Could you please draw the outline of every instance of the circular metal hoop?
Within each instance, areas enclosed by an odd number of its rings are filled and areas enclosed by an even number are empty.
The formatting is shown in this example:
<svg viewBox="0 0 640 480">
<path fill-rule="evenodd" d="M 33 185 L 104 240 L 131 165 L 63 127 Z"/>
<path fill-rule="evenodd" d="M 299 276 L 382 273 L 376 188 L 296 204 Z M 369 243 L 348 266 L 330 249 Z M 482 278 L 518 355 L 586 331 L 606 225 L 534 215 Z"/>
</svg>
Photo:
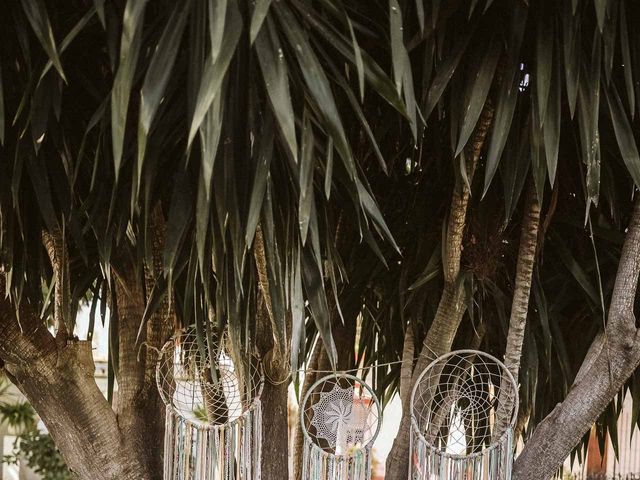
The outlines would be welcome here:
<svg viewBox="0 0 640 480">
<path fill-rule="evenodd" d="M 452 458 L 469 458 L 481 455 L 503 444 L 506 437 L 510 435 L 516 421 L 519 401 L 517 384 L 511 373 L 501 361 L 488 354 L 473 350 L 459 350 L 442 355 L 429 364 L 419 377 L 413 388 L 410 401 L 412 429 L 419 439 L 440 455 Z"/>
<path fill-rule="evenodd" d="M 159 392 L 163 401 L 176 415 L 201 428 L 216 428 L 233 422 L 254 408 L 259 401 L 263 385 L 263 374 L 259 362 L 250 361 L 241 368 L 237 368 L 234 357 L 224 348 L 225 343 L 224 339 L 219 343 L 212 341 L 200 345 L 194 331 L 177 333 L 162 347 L 156 366 L 156 380 Z"/>
<path fill-rule="evenodd" d="M 300 406 L 300 424 L 306 440 L 311 445 L 327 453 L 337 456 L 351 456 L 359 451 L 371 448 L 380 431 L 381 426 L 382 410 L 378 399 L 370 386 L 357 377 L 342 372 L 328 375 L 316 381 L 307 392 Z"/>
</svg>

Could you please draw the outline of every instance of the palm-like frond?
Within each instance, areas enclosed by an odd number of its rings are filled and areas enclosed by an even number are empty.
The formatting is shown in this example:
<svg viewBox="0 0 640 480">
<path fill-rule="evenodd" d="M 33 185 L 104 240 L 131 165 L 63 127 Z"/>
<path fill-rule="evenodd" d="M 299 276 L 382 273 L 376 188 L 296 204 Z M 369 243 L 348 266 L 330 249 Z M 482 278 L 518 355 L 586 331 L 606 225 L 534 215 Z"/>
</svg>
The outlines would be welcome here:
<svg viewBox="0 0 640 480">
<path fill-rule="evenodd" d="M 71 295 L 75 303 L 91 294 L 104 300 L 112 282 L 110 265 L 121 256 L 132 256 L 141 270 L 152 254 L 151 212 L 159 204 L 168 222 L 162 259 L 164 278 L 147 295 L 146 321 L 169 293 L 182 324 L 203 323 L 213 305 L 220 328 L 227 326 L 244 349 L 254 344 L 259 275 L 253 260 L 256 232 L 262 234 L 276 339 L 291 343 L 294 368 L 305 356 L 304 348 L 319 333 L 334 364 L 332 324 L 356 322 L 361 330 L 352 357 L 363 366 L 401 359 L 405 329 L 411 328 L 420 346 L 440 301 L 442 232 L 455 179 L 470 185 L 472 196 L 462 261 L 467 313 L 455 345 L 468 345 L 484 323 L 483 349 L 502 354 L 517 247 L 521 191 L 530 176 L 543 203 L 546 239 L 540 251 L 522 369 L 523 401 L 537 422 L 562 398 L 603 319 L 601 294 L 607 304 L 631 194 L 640 180 L 637 110 L 640 106 L 640 31 L 632 27 L 639 6 L 630 0 L 506 2 L 375 1 L 371 2 L 231 0 L 92 2 L 77 0 L 64 5 L 13 0 L 0 22 L 0 186 L 1 258 L 13 300 L 35 303 L 40 311 L 49 312 L 52 271 L 42 247 L 41 231 L 62 231 L 70 252 Z M 490 132 L 475 176 L 466 170 L 465 154 L 484 106 L 495 106 Z M 378 390 L 387 399 L 397 388 L 400 368 L 392 367 L 386 376 L 378 371 Z M 579 341 L 570 341 L 576 324 L 584 334 Z M 590 218 L 594 239 L 583 227 Z"/>
</svg>

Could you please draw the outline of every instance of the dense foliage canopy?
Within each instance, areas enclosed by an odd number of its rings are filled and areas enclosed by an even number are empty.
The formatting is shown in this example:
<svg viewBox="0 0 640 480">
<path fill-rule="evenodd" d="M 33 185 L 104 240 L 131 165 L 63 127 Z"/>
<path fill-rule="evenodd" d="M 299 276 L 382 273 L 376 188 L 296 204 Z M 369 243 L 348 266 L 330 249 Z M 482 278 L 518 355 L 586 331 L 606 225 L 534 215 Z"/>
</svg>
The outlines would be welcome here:
<svg viewBox="0 0 640 480">
<path fill-rule="evenodd" d="M 113 266 L 126 259 L 142 278 L 145 266 L 158 264 L 163 275 L 145 295 L 146 307 L 139 331 L 166 300 L 175 306 L 176 326 L 194 324 L 202 337 L 228 327 L 237 349 L 255 351 L 257 318 L 265 307 L 271 324 L 273 350 L 294 370 L 309 358 L 319 335 L 329 366 L 367 365 L 402 360 L 409 330 L 416 346 L 422 345 L 438 308 L 449 270 L 458 260 L 455 283 L 464 294 L 465 314 L 452 346 L 473 345 L 502 357 L 505 349 L 526 191 L 540 199 L 542 214 L 520 378 L 523 413 L 532 415 L 526 433 L 565 397 L 591 343 L 603 328 L 636 186 L 640 181 L 639 130 L 640 90 L 640 5 L 630 0 L 474 0 L 384 1 L 296 0 L 74 1 L 10 0 L 0 21 L 0 258 L 13 304 L 27 302 L 53 320 L 54 290 L 63 294 L 61 315 L 66 332 L 73 335 L 75 311 L 87 299 L 104 317 L 113 287 Z M 70 268 L 56 275 L 43 245 L 43 231 L 61 238 Z M 375 387 L 386 402 L 400 388 L 400 364 L 376 371 Z M 451 243 L 452 191 L 466 195 L 459 246 Z M 156 255 L 154 214 L 166 219 L 161 255 Z M 603 414 L 599 433 L 614 429 L 619 403 Z M 640 422 L 640 378 L 631 379 L 635 422 Z M 117 367 L 118 348 L 111 349 L 111 368 Z M 119 335 L 112 322 L 112 347 Z"/>
</svg>

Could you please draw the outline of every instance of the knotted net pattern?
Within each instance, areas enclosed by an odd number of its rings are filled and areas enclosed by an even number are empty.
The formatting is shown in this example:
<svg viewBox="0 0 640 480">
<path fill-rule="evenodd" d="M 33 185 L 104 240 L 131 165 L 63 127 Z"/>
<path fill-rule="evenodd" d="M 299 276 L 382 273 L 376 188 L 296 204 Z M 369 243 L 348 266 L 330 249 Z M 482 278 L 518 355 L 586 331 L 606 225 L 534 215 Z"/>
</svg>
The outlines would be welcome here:
<svg viewBox="0 0 640 480">
<path fill-rule="evenodd" d="M 508 369 L 500 361 L 488 354 L 471 350 L 452 352 L 436 359 L 422 373 L 413 389 L 411 401 L 412 431 L 412 450 L 411 467 L 413 479 L 432 479 L 436 471 L 445 473 L 436 478 L 440 480 L 455 479 L 457 474 L 446 472 L 462 472 L 474 479 L 510 479 L 513 441 L 512 433 L 517 414 L 518 400 L 517 385 Z"/>
<path fill-rule="evenodd" d="M 365 383 L 356 377 L 345 374 L 332 374 L 320 379 L 309 389 L 302 402 L 300 419 L 305 439 L 303 463 L 303 479 L 329 478 L 335 480 L 369 479 L 371 471 L 370 450 L 378 434 L 381 422 L 381 407 L 372 389 Z"/>
<path fill-rule="evenodd" d="M 219 342 L 211 338 L 199 338 L 193 330 L 177 334 L 162 348 L 156 368 L 156 379 L 160 395 L 167 407 L 165 431 L 164 480 L 259 480 L 260 471 L 262 431 L 260 395 L 263 383 L 262 371 L 259 363 L 246 354 L 234 355 L 225 338 L 221 338 Z"/>
<path fill-rule="evenodd" d="M 162 349 L 156 370 L 158 387 L 164 403 L 179 416 L 198 424 L 219 425 L 234 421 L 246 411 L 259 397 L 262 386 L 262 377 L 258 361 L 250 361 L 245 365 L 236 366 L 235 362 L 243 362 L 243 359 L 233 359 L 230 350 L 224 347 L 225 341 L 218 342 L 214 339 L 204 338 L 199 342 L 194 330 L 175 335 Z"/>
</svg>

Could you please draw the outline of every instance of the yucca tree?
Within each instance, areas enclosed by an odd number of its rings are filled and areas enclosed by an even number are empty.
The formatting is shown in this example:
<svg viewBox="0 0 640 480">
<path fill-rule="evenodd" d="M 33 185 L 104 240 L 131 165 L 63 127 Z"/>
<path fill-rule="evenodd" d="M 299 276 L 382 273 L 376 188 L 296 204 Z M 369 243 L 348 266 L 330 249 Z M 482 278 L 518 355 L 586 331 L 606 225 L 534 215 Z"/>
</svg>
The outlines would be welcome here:
<svg viewBox="0 0 640 480">
<path fill-rule="evenodd" d="M 180 2 L 11 0 L 1 21 L 0 160 L 1 280 L 8 295 L 0 302 L 0 356 L 4 369 L 41 415 L 71 469 L 82 479 L 161 478 L 163 409 L 152 379 L 157 350 L 177 328 L 193 325 L 202 337 L 226 329 L 236 352 L 261 358 L 265 367 L 263 478 L 280 480 L 287 467 L 287 391 L 291 372 L 304 363 L 321 371 L 402 360 L 401 366 L 373 370 L 376 389 L 385 401 L 399 391 L 405 414 L 387 468 L 387 479 L 405 479 L 408 459 L 408 393 L 428 360 L 459 346 L 482 348 L 504 358 L 521 383 L 522 402 L 518 430 L 527 442 L 514 471 L 516 479 L 548 479 L 596 421 L 602 438 L 616 417 L 614 398 L 628 383 L 640 412 L 640 383 L 629 381 L 640 360 L 633 308 L 640 264 L 640 213 L 633 209 L 635 186 L 640 180 L 637 109 L 640 105 L 640 32 L 632 27 L 640 12 L 631 0 L 493 1 L 190 0 Z M 89 298 L 93 312 L 110 310 L 110 388 L 118 384 L 116 401 L 104 400 L 94 381 L 88 332 L 76 331 L 76 308 Z M 301 390 L 316 377 L 309 373 Z"/>
<path fill-rule="evenodd" d="M 158 350 L 177 328 L 194 325 L 201 336 L 227 329 L 235 351 L 262 358 L 268 381 L 262 397 L 265 412 L 264 477 L 280 478 L 287 465 L 286 441 L 287 429 L 287 379 L 305 338 L 305 318 L 310 314 L 335 365 L 325 279 L 339 222 L 358 224 L 370 247 L 393 242 L 367 181 L 365 156 L 375 148 L 361 98 L 366 93 L 385 114 L 401 115 L 416 128 L 416 105 L 408 109 L 393 82 L 370 54 L 355 48 L 356 35 L 348 13 L 338 5 L 326 4 L 309 14 L 304 4 L 200 0 L 183 2 L 74 2 L 61 6 L 38 1 L 12 2 L 2 20 L 2 196 L 2 279 L 7 295 L 2 304 L 1 356 L 5 370 L 37 409 L 72 469 L 82 478 L 160 478 L 163 411 L 152 373 Z M 92 311 L 110 309 L 110 391 L 117 380 L 118 392 L 112 404 L 103 399 L 93 380 L 89 341 L 92 332 L 76 332 L 74 316 L 80 302 L 92 297 Z M 333 16 L 345 28 L 318 31 L 317 21 Z M 372 49 L 386 51 L 387 42 L 373 37 Z M 359 90 L 352 87 L 355 72 L 360 72 Z M 321 49 L 332 44 L 338 53 Z M 362 142 L 359 131 L 370 131 Z"/>
</svg>

